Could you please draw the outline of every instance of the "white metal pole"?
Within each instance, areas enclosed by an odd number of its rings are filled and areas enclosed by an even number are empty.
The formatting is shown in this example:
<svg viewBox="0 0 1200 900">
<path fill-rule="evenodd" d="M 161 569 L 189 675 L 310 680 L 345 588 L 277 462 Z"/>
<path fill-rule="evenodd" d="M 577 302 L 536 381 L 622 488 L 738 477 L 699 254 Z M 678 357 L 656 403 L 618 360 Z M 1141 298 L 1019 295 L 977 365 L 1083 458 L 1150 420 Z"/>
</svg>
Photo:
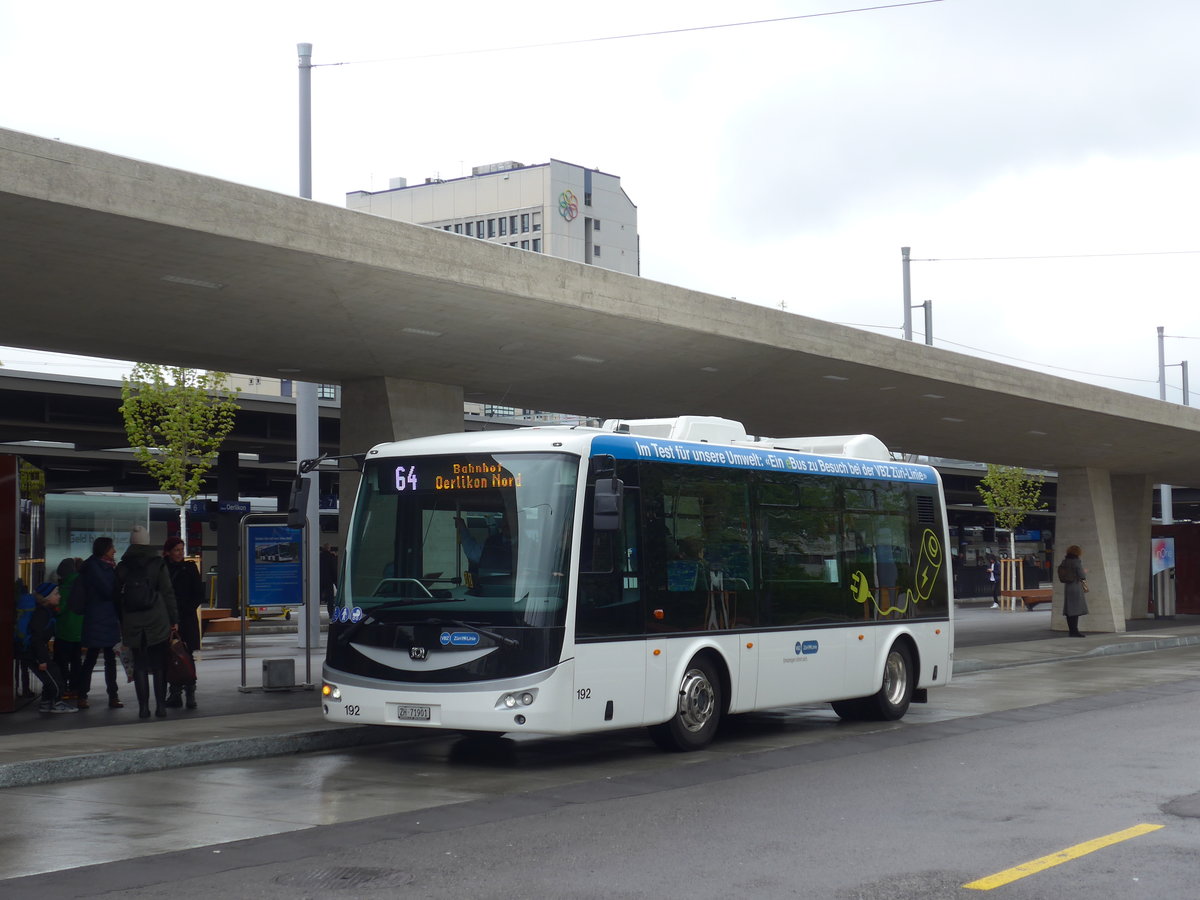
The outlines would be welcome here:
<svg viewBox="0 0 1200 900">
<path fill-rule="evenodd" d="M 910 247 L 902 247 L 903 300 L 904 310 L 904 339 L 908 341 L 912 340 L 911 290 L 910 275 Z"/>
<path fill-rule="evenodd" d="M 306 662 L 305 684 L 312 684 L 309 649 L 319 645 L 320 610 L 319 595 L 319 473 L 314 471 L 303 476 L 310 481 L 306 514 L 305 547 L 304 609 L 297 631 L 297 646 L 305 648 Z M 302 198 L 312 199 L 311 104 L 312 43 L 298 43 L 297 48 L 299 59 L 299 193 Z M 316 458 L 319 454 L 317 388 L 314 383 L 297 381 L 294 385 L 296 401 L 297 460 Z"/>
</svg>

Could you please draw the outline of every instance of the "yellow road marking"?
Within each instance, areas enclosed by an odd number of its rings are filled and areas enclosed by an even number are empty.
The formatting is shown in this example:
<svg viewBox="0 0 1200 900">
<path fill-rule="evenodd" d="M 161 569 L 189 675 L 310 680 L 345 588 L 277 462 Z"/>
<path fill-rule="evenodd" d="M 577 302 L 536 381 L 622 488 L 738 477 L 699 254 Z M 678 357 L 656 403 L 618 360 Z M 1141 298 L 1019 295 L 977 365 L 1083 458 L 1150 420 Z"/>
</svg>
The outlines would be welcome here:
<svg viewBox="0 0 1200 900">
<path fill-rule="evenodd" d="M 1091 853 L 1102 848 L 1163 828 L 1163 825 L 1141 824 L 1131 828 L 1073 846 L 1060 851 L 963 885 L 966 889 L 989 890 L 1000 887 L 1025 877 Z"/>
</svg>

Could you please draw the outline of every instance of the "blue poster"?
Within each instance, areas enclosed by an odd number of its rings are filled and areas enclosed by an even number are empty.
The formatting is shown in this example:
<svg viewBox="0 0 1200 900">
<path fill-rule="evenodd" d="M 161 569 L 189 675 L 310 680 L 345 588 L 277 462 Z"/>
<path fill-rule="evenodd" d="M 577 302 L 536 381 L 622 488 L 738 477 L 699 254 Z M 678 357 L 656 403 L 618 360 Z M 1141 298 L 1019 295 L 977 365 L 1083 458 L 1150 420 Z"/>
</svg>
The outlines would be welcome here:
<svg viewBox="0 0 1200 900">
<path fill-rule="evenodd" d="M 298 606 L 303 604 L 303 531 L 282 525 L 248 524 L 246 528 L 248 545 L 247 549 L 246 598 L 250 606 Z"/>
</svg>

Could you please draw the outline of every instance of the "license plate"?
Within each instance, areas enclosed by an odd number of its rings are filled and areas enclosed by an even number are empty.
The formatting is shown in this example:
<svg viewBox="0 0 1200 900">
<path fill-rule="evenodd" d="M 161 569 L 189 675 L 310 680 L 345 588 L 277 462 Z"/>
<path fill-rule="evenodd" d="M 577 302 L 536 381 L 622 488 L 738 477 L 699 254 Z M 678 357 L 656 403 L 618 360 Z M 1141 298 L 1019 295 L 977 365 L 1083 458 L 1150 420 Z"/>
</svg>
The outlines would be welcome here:
<svg viewBox="0 0 1200 900">
<path fill-rule="evenodd" d="M 396 707 L 397 717 L 400 720 L 415 721 L 429 721 L 431 718 L 431 707 L 426 705 L 402 705 Z"/>
</svg>

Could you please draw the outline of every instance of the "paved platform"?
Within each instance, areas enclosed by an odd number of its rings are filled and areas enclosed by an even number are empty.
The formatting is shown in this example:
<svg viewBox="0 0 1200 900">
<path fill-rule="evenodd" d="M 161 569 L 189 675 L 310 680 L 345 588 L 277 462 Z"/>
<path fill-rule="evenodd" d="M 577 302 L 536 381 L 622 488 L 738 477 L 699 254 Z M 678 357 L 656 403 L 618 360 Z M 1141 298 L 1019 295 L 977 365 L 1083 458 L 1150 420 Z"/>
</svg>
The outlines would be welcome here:
<svg viewBox="0 0 1200 900">
<path fill-rule="evenodd" d="M 304 650 L 296 647 L 295 626 L 261 626 L 248 636 L 244 677 L 240 635 L 208 636 L 199 661 L 198 710 L 171 709 L 166 719 L 139 720 L 131 685 L 122 685 L 123 710 L 107 708 L 101 672 L 93 677 L 92 708 L 71 715 L 38 714 L 36 699 L 15 713 L 0 715 L 0 787 L 40 784 L 389 742 L 411 738 L 416 729 L 342 725 L 324 722 L 319 712 L 319 686 L 323 647 L 313 648 L 307 667 Z M 1133 620 L 1122 634 L 1094 634 L 1079 640 L 1051 630 L 1049 609 L 1008 612 L 967 603 L 956 611 L 956 675 L 1061 660 L 1140 652 L 1200 644 L 1200 616 Z M 295 659 L 296 689 L 262 691 L 263 659 Z"/>
</svg>

